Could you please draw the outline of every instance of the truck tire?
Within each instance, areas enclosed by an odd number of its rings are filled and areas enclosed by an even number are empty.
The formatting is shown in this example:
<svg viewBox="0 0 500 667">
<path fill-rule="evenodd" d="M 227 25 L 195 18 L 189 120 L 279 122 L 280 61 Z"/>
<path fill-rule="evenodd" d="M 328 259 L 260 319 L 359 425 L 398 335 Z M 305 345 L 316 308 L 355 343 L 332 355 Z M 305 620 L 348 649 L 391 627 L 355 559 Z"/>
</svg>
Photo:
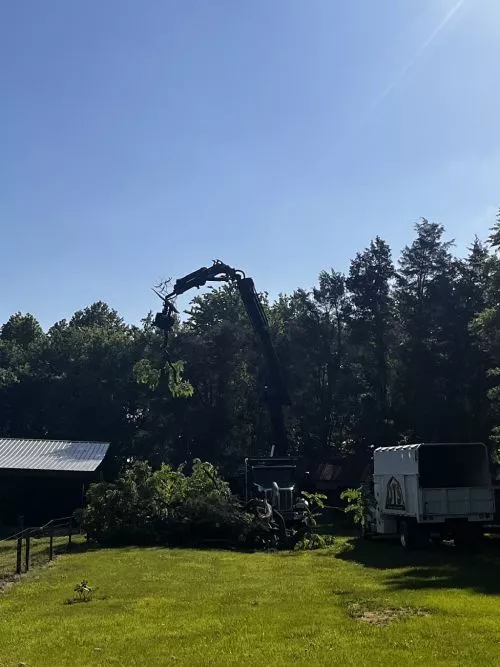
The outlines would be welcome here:
<svg viewBox="0 0 500 667">
<path fill-rule="evenodd" d="M 426 528 L 418 524 L 413 520 L 409 520 L 403 519 L 400 523 L 399 528 L 400 540 L 402 547 L 409 550 L 412 549 L 422 549 L 429 545 L 429 534 Z"/>
<path fill-rule="evenodd" d="M 400 541 L 402 547 L 408 550 L 413 549 L 415 545 L 415 527 L 411 522 L 406 520 L 402 520 L 399 525 L 399 529 Z"/>
</svg>

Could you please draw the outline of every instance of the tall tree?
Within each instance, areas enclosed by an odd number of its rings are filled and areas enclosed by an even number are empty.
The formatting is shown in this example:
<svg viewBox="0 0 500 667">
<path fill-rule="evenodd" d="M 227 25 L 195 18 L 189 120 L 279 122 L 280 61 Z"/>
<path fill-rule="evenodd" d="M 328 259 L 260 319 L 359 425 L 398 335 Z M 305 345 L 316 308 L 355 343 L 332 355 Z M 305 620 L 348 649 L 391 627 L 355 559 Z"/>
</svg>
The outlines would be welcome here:
<svg viewBox="0 0 500 667">
<path fill-rule="evenodd" d="M 391 293 L 391 282 L 395 274 L 390 248 L 379 236 L 362 253 L 358 253 L 351 263 L 347 285 L 351 295 L 352 308 L 351 323 L 351 341 L 359 367 L 360 380 L 363 386 L 363 394 L 364 399 L 359 408 L 363 413 L 360 426 L 374 444 L 389 443 L 394 436 L 390 427 L 390 389 L 391 379 L 390 356 L 394 340 L 394 324 L 393 301 Z"/>
<path fill-rule="evenodd" d="M 30 314 L 15 313 L 2 327 L 0 334 L 0 434 L 17 436 L 24 435 L 33 436 L 43 432 L 43 422 L 40 418 L 39 397 L 43 395 L 43 365 L 41 358 L 46 339 L 41 327 L 35 318 Z"/>
<path fill-rule="evenodd" d="M 19 312 L 10 317 L 8 321 L 1 327 L 0 335 L 0 339 L 19 346 L 25 350 L 32 344 L 40 340 L 43 336 L 43 331 L 37 320 L 29 313 L 24 315 Z"/>
<path fill-rule="evenodd" d="M 449 366 L 447 362 L 447 336 L 453 319 L 450 308 L 453 298 L 453 291 L 456 274 L 456 267 L 450 252 L 453 242 L 443 240 L 444 226 L 423 219 L 416 226 L 416 237 L 412 244 L 404 248 L 400 261 L 395 294 L 399 329 L 399 343 L 398 376 L 396 388 L 400 428 L 408 431 L 408 437 L 433 441 L 446 439 L 445 433 L 448 427 L 446 398 L 449 387 Z"/>
<path fill-rule="evenodd" d="M 465 259 L 457 261 L 458 277 L 455 294 L 455 303 L 454 318 L 450 325 L 453 330 L 449 346 L 450 363 L 452 367 L 451 371 L 454 381 L 451 390 L 456 403 L 455 425 L 460 429 L 462 439 L 487 441 L 491 427 L 491 411 L 487 396 L 491 382 L 488 378 L 488 370 L 491 365 L 491 359 L 487 349 L 477 343 L 477 336 L 472 325 L 476 317 L 488 307 L 490 301 L 492 280 L 497 261 L 490 253 L 487 246 L 476 237 L 473 242 Z"/>
<path fill-rule="evenodd" d="M 483 309 L 476 309 L 475 317 L 471 320 L 470 331 L 477 341 L 482 358 L 481 371 L 486 365 L 488 380 L 482 381 L 480 387 L 476 387 L 476 409 L 482 416 L 489 407 L 487 413 L 490 418 L 492 454 L 496 460 L 500 461 L 500 305 L 500 258 L 498 254 L 500 247 L 500 211 L 492 228 L 488 243 L 495 253 L 488 257 L 485 248 L 481 247 L 481 252 L 476 251 L 473 275 L 477 300 L 481 305 Z M 482 401 L 485 383 L 488 390 L 489 406 Z"/>
<path fill-rule="evenodd" d="M 269 426 L 261 392 L 265 374 L 257 339 L 251 327 L 237 289 L 232 285 L 227 285 L 194 298 L 186 321 L 179 332 L 178 347 L 180 358 L 186 359 L 186 376 L 194 388 L 193 398 L 186 406 L 183 437 L 191 454 L 196 456 L 201 455 L 225 463 L 229 457 L 239 458 L 250 452 L 267 451 L 270 439 Z M 267 305 L 265 295 L 261 295 L 266 309 Z"/>
<path fill-rule="evenodd" d="M 106 303 L 100 301 L 92 304 L 82 310 L 76 311 L 70 320 L 69 325 L 75 327 L 95 327 L 124 330 L 126 327 L 123 320 L 119 315 L 117 311 L 109 307 Z"/>
</svg>

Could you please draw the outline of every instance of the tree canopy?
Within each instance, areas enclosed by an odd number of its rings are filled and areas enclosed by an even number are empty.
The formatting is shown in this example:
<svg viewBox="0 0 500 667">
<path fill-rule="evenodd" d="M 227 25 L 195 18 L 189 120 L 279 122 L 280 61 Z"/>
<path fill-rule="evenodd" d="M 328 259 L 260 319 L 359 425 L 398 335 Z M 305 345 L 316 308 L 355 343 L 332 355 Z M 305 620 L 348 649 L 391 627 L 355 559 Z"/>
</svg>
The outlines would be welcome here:
<svg viewBox="0 0 500 667">
<path fill-rule="evenodd" d="M 353 258 L 345 275 L 333 269 L 320 269 L 316 286 L 298 289 L 271 302 L 262 295 L 292 401 L 287 420 L 294 452 L 312 460 L 375 445 L 417 441 L 485 441 L 495 457 L 500 441 L 500 306 L 499 217 L 486 244 L 474 238 L 466 258 L 455 257 L 453 244 L 442 226 L 424 219 L 416 225 L 414 238 L 395 261 L 387 243 L 378 236 Z M 170 339 L 168 364 L 161 333 L 153 327 L 151 313 L 138 325 L 128 325 L 107 303 L 94 303 L 44 331 L 32 314 L 14 313 L 0 329 L 0 436 L 111 440 L 111 462 L 117 466 L 130 457 L 147 458 L 154 466 L 166 462 L 174 466 L 198 456 L 231 471 L 244 455 L 268 452 L 271 426 L 262 400 L 263 364 L 256 338 L 234 287 L 227 285 L 196 296 Z M 258 265 L 253 273 L 258 284 Z"/>
</svg>

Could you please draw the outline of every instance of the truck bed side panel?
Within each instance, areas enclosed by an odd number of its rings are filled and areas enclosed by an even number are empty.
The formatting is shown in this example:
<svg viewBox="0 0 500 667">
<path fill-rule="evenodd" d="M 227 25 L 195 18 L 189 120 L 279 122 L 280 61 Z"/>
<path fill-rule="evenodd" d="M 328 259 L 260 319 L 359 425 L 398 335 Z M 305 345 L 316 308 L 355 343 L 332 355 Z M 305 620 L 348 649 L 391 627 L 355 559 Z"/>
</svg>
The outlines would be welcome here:
<svg viewBox="0 0 500 667">
<path fill-rule="evenodd" d="M 421 489 L 422 505 L 422 512 L 425 515 L 440 516 L 460 516 L 489 514 L 494 511 L 494 495 L 491 488 L 475 487 L 464 487 L 462 488 L 427 488 Z"/>
</svg>

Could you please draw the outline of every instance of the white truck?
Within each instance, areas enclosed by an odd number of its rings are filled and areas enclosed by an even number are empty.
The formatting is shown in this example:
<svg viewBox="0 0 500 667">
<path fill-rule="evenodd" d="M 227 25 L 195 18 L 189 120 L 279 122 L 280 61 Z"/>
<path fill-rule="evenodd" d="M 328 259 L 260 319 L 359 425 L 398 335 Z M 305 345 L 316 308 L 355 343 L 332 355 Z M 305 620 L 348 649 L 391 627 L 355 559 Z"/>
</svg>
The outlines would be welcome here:
<svg viewBox="0 0 500 667">
<path fill-rule="evenodd" d="M 495 497 L 489 468 L 488 451 L 483 443 L 423 443 L 410 445 L 378 448 L 374 450 L 373 465 L 373 485 L 371 489 L 368 516 L 364 530 L 365 536 L 399 534 L 402 545 L 406 548 L 421 547 L 433 540 L 454 539 L 456 546 L 473 546 L 480 541 L 483 531 L 483 525 L 491 521 L 495 511 Z"/>
</svg>

